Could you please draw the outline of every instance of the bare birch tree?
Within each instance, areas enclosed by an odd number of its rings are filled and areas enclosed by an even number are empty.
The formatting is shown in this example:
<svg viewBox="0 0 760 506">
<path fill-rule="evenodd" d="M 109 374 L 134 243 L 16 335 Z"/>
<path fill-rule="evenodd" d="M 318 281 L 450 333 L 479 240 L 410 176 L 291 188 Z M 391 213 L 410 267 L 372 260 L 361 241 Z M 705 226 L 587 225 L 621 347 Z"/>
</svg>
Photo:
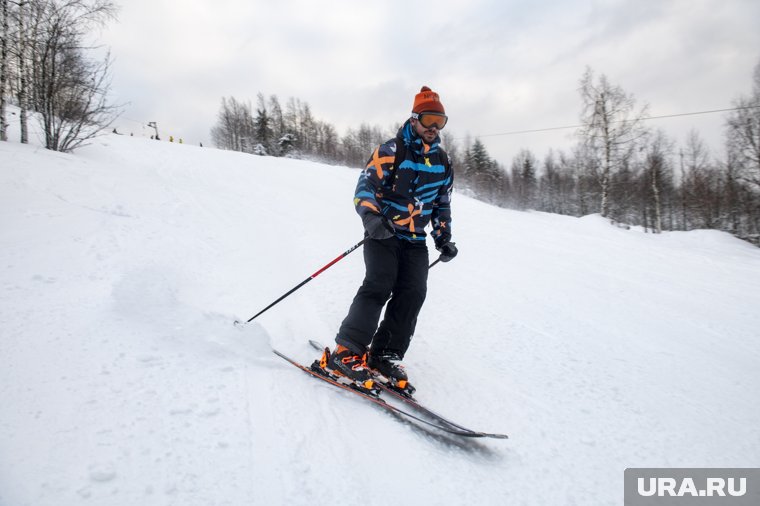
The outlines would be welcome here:
<svg viewBox="0 0 760 506">
<path fill-rule="evenodd" d="M 18 32 L 16 57 L 18 64 L 18 87 L 16 92 L 16 96 L 18 101 L 19 112 L 20 142 L 25 144 L 28 143 L 28 113 L 29 105 L 28 101 L 29 81 L 29 41 L 35 33 L 28 34 L 27 14 L 27 8 L 30 3 L 29 0 L 20 0 L 18 3 L 17 20 Z M 35 30 L 37 25 L 34 23 Z"/>
<path fill-rule="evenodd" d="M 34 106 L 40 116 L 45 136 L 46 148 L 61 151 L 71 151 L 106 129 L 118 114 L 118 107 L 108 104 L 107 97 L 110 87 L 110 54 L 101 61 L 90 60 L 85 53 L 88 48 L 84 43 L 84 35 L 95 26 L 99 26 L 115 16 L 116 6 L 109 0 L 67 0 L 62 2 L 54 0 L 36 0 L 43 7 L 37 11 L 43 16 L 38 40 L 34 44 L 33 58 L 35 67 L 34 90 Z"/>
<path fill-rule="evenodd" d="M 646 130 L 643 123 L 647 108 L 636 111 L 634 98 L 618 86 L 611 84 L 605 75 L 601 75 L 597 81 L 592 70 L 587 68 L 580 82 L 580 93 L 582 98 L 581 129 L 580 134 L 590 154 L 597 160 L 599 167 L 599 181 L 601 196 L 600 213 L 605 217 L 609 215 L 611 175 L 622 166 L 625 160 L 629 158 L 637 142 L 644 134 Z"/>
<path fill-rule="evenodd" d="M 658 130 L 648 144 L 648 150 L 646 154 L 644 170 L 648 181 L 651 198 L 652 214 L 652 228 L 655 233 L 661 233 L 663 229 L 663 194 L 664 186 L 671 176 L 672 169 L 668 160 L 672 154 L 673 148 L 673 143 L 668 139 L 663 131 Z"/>
<path fill-rule="evenodd" d="M 749 97 L 740 97 L 735 104 L 737 108 L 730 116 L 727 123 L 727 134 L 728 148 L 736 157 L 737 162 L 741 165 L 741 175 L 744 180 L 760 191 L 760 62 L 754 69 L 753 90 Z"/>
<path fill-rule="evenodd" d="M 10 35 L 10 17 L 9 0 L 0 0 L 0 64 L 0 141 L 7 141 L 7 130 L 8 124 L 6 118 L 6 99 L 5 94 L 9 79 L 9 64 L 8 66 L 10 43 L 9 39 Z"/>
<path fill-rule="evenodd" d="M 256 136 L 251 104 L 241 102 L 230 96 L 230 99 L 223 98 L 216 125 L 212 128 L 211 133 L 215 145 L 221 149 L 246 152 L 253 152 Z"/>
</svg>

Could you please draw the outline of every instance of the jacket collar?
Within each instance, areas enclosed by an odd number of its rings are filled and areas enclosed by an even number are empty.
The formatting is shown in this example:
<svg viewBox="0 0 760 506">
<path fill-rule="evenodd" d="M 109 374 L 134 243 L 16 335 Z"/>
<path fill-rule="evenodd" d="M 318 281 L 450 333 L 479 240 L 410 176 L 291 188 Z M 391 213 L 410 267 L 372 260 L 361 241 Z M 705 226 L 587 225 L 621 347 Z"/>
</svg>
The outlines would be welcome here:
<svg viewBox="0 0 760 506">
<path fill-rule="evenodd" d="M 410 149 L 419 155 L 430 154 L 438 151 L 438 147 L 441 141 L 440 136 L 437 136 L 433 143 L 429 145 L 429 148 L 426 152 L 423 140 L 422 138 L 418 136 L 411 124 L 409 118 L 399 130 L 397 137 L 402 139 L 407 149 Z"/>
</svg>

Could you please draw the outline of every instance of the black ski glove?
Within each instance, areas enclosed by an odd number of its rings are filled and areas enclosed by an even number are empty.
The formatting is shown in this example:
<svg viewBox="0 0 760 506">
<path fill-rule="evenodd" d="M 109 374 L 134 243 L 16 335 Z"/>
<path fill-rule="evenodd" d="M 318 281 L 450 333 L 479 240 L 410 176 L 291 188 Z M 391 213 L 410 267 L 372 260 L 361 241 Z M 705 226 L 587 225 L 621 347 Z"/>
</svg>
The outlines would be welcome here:
<svg viewBox="0 0 760 506">
<path fill-rule="evenodd" d="M 362 219 L 364 227 L 371 239 L 382 240 L 390 238 L 395 235 L 393 227 L 388 220 L 388 219 L 381 215 L 369 212 L 362 215 Z"/>
<path fill-rule="evenodd" d="M 447 262 L 454 258 L 458 254 L 458 250 L 456 247 L 454 242 L 447 242 L 435 248 L 441 253 L 440 258 L 441 262 Z"/>
</svg>

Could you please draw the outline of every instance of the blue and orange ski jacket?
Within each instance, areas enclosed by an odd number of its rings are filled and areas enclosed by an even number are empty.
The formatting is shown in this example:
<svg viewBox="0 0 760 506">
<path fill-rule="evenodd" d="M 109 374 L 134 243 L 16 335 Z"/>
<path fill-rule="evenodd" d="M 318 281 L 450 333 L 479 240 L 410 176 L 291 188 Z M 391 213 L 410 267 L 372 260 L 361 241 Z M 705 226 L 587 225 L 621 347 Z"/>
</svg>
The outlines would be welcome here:
<svg viewBox="0 0 760 506">
<path fill-rule="evenodd" d="M 453 182 L 453 173 L 448 155 L 439 147 L 440 137 L 428 146 L 414 131 L 408 119 L 396 136 L 378 147 L 369 160 L 358 181 L 354 201 L 356 211 L 361 215 L 369 212 L 383 215 L 391 221 L 397 237 L 412 241 L 424 241 L 426 237 L 424 229 L 432 221 L 432 236 L 437 247 L 451 240 L 451 210 L 450 205 Z"/>
</svg>

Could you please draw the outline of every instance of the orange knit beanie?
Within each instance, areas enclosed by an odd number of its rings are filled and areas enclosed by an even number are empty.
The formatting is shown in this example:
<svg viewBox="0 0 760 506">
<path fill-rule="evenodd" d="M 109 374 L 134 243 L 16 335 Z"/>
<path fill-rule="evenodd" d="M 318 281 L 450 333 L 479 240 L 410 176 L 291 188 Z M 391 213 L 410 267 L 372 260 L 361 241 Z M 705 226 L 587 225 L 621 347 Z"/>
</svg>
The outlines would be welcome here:
<svg viewBox="0 0 760 506">
<path fill-rule="evenodd" d="M 433 112 L 445 114 L 445 111 L 438 94 L 426 86 L 422 86 L 421 91 L 415 96 L 412 113 Z"/>
</svg>

